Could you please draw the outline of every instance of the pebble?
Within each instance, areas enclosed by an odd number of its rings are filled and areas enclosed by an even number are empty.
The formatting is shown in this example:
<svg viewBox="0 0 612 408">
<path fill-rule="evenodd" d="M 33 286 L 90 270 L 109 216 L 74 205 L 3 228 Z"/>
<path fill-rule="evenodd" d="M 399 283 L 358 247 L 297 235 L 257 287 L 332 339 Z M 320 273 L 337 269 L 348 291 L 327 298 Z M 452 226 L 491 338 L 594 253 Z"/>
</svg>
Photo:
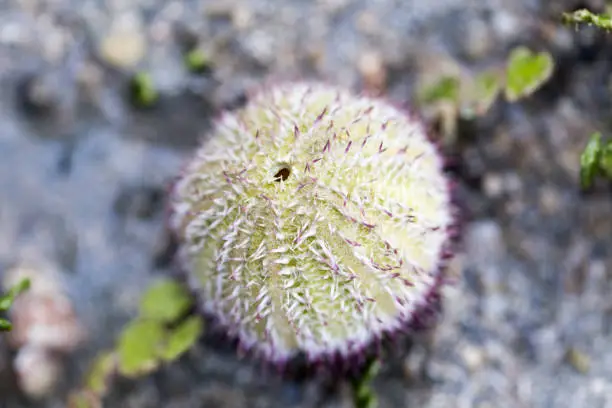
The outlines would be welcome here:
<svg viewBox="0 0 612 408">
<path fill-rule="evenodd" d="M 475 222 L 469 225 L 465 232 L 464 238 L 467 256 L 466 259 L 467 262 L 484 268 L 488 268 L 498 260 L 505 252 L 505 247 L 501 227 L 495 221 L 487 220 Z"/>
<path fill-rule="evenodd" d="M 574 38 L 571 31 L 566 27 L 554 23 L 550 24 L 544 25 L 543 29 L 544 35 L 546 35 L 548 39 L 559 51 L 566 52 L 570 52 L 574 49 L 575 45 Z"/>
<path fill-rule="evenodd" d="M 540 204 L 543 214 L 550 215 L 556 214 L 562 207 L 562 198 L 558 190 L 548 185 L 544 185 L 540 190 L 540 199 L 539 197 Z"/>
<path fill-rule="evenodd" d="M 37 28 L 44 35 L 44 39 L 41 43 L 42 49 L 42 53 L 45 59 L 46 60 L 52 63 L 59 63 L 64 56 L 71 41 L 70 35 L 68 31 L 60 27 L 50 18 L 42 17 L 38 19 Z"/>
<path fill-rule="evenodd" d="M 27 31 L 24 26 L 16 22 L 10 22 L 5 24 L 0 27 L 0 43 L 7 45 L 11 45 L 16 46 L 20 45 L 23 46 L 30 40 Z"/>
<path fill-rule="evenodd" d="M 204 13 L 206 17 L 213 18 L 227 18 L 231 17 L 233 11 L 235 6 L 232 2 L 225 0 L 216 1 L 208 2 L 204 3 Z"/>
<path fill-rule="evenodd" d="M 243 394 L 230 387 L 220 384 L 211 384 L 198 393 L 198 404 L 202 406 L 224 408 L 244 408 L 248 406 Z"/>
<path fill-rule="evenodd" d="M 511 12 L 510 12 L 501 8 L 494 12 L 491 21 L 491 27 L 493 27 L 498 41 L 507 42 L 515 38 L 518 34 L 522 32 L 522 23 L 520 18 Z"/>
<path fill-rule="evenodd" d="M 518 193 L 521 191 L 523 183 L 519 175 L 514 172 L 509 172 L 501 174 L 492 172 L 484 175 L 482 184 L 484 193 L 491 198 L 498 198 L 504 195 L 513 195 Z"/>
<path fill-rule="evenodd" d="M 376 33 L 380 31 L 380 20 L 376 14 L 373 11 L 366 9 L 357 14 L 355 22 L 357 29 L 363 34 L 372 34 Z"/>
<path fill-rule="evenodd" d="M 570 347 L 566 353 L 566 361 L 577 371 L 582 374 L 586 374 L 589 370 L 590 366 L 590 357 L 576 348 Z"/>
<path fill-rule="evenodd" d="M 234 7 L 231 13 L 232 23 L 235 28 L 239 30 L 243 31 L 251 27 L 254 19 L 251 11 L 246 4 L 245 4 Z"/>
<path fill-rule="evenodd" d="M 500 174 L 494 173 L 489 173 L 484 176 L 482 184 L 483 190 L 486 195 L 491 198 L 498 198 L 503 194 L 504 190 L 504 183 L 503 178 Z"/>
<path fill-rule="evenodd" d="M 103 59 L 108 63 L 116 67 L 123 68 L 131 68 L 136 66 L 145 55 L 146 47 L 146 42 L 141 34 L 133 32 L 117 32 L 110 34 L 104 38 L 100 46 L 100 52 Z"/>
<path fill-rule="evenodd" d="M 58 357 L 44 348 L 33 345 L 27 345 L 19 350 L 13 362 L 18 384 L 22 392 L 32 399 L 42 399 L 51 395 L 58 385 L 62 370 L 62 364 Z"/>
<path fill-rule="evenodd" d="M 124 187 L 119 193 L 114 204 L 114 209 L 117 215 L 124 217 L 134 217 L 143 220 L 151 218 L 160 212 L 163 208 L 164 190 L 155 186 L 146 186 Z"/>
<path fill-rule="evenodd" d="M 535 352 L 535 359 L 541 364 L 550 365 L 554 363 L 560 362 L 563 356 L 563 350 L 560 346 L 559 339 L 560 334 L 557 331 L 554 326 L 545 327 L 532 331 L 529 335 L 530 342 Z"/>
<path fill-rule="evenodd" d="M 364 81 L 364 88 L 375 93 L 380 93 L 384 90 L 386 83 L 386 70 L 383 59 L 379 53 L 372 50 L 362 52 L 359 56 L 358 65 L 358 69 Z"/>
<path fill-rule="evenodd" d="M 276 57 L 275 49 L 277 40 L 273 37 L 271 33 L 263 28 L 257 28 L 249 33 L 249 35 L 244 38 L 241 43 L 246 53 L 262 65 L 270 65 Z"/>
<path fill-rule="evenodd" d="M 416 381 L 421 380 L 427 363 L 427 351 L 424 347 L 420 346 L 416 346 L 411 348 L 410 352 L 408 354 L 404 359 L 402 367 L 403 371 L 404 378 L 409 381 Z"/>
<path fill-rule="evenodd" d="M 345 9 L 351 2 L 351 0 L 317 0 L 318 5 L 326 12 L 330 14 L 338 13 Z"/>
<path fill-rule="evenodd" d="M 486 362 L 486 354 L 482 348 L 474 345 L 466 344 L 461 347 L 459 352 L 464 363 L 467 368 L 472 372 L 474 372 L 481 368 Z"/>
<path fill-rule="evenodd" d="M 145 55 L 147 50 L 147 41 L 141 27 L 141 24 L 137 17 L 131 14 L 126 14 L 117 18 L 112 25 L 110 30 L 102 40 L 99 45 L 99 52 L 102 58 L 108 63 L 118 68 L 126 69 L 135 67 L 141 61 Z"/>
</svg>

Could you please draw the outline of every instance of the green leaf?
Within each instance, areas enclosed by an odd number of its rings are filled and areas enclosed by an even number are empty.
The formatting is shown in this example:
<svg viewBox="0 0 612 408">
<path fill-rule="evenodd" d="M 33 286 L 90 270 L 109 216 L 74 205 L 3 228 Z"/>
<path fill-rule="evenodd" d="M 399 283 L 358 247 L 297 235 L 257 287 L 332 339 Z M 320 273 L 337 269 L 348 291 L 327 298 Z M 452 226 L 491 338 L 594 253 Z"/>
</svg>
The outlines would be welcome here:
<svg viewBox="0 0 612 408">
<path fill-rule="evenodd" d="M 373 360 L 368 366 L 362 378 L 363 383 L 364 382 L 371 382 L 378 374 L 379 373 L 382 366 L 379 360 Z"/>
<path fill-rule="evenodd" d="M 374 359 L 369 361 L 363 372 L 360 376 L 352 379 L 351 384 L 354 403 L 356 408 L 374 408 L 379 405 L 376 396 L 371 386 L 371 382 L 379 372 L 381 367 L 380 360 Z"/>
<path fill-rule="evenodd" d="M 447 100 L 453 102 L 457 102 L 459 97 L 460 82 L 459 78 L 452 76 L 444 76 L 438 81 L 431 85 L 425 87 L 419 92 L 418 99 L 422 104 L 428 104 L 444 100 Z"/>
<path fill-rule="evenodd" d="M 152 285 L 143 296 L 140 305 L 140 316 L 146 318 L 156 320 L 163 322 L 171 322 L 182 316 L 192 305 L 192 298 L 185 288 L 177 282 L 170 280 L 164 280 Z"/>
<path fill-rule="evenodd" d="M 0 319 L 0 331 L 8 331 L 12 330 L 12 325 L 8 320 L 1 318 Z"/>
<path fill-rule="evenodd" d="M 375 408 L 378 406 L 378 402 L 376 397 L 373 392 L 370 391 L 372 390 L 369 390 L 357 398 L 356 399 L 355 404 L 356 408 Z"/>
<path fill-rule="evenodd" d="M 30 288 L 31 284 L 30 279 L 26 278 L 13 286 L 9 289 L 7 294 L 0 297 L 0 311 L 7 311 L 12 305 L 17 296 L 18 296 Z"/>
<path fill-rule="evenodd" d="M 185 55 L 185 64 L 188 70 L 193 73 L 200 74 L 204 74 L 210 72 L 211 68 L 210 61 L 206 55 L 203 51 L 198 49 L 194 49 Z"/>
<path fill-rule="evenodd" d="M 585 374 L 590 370 L 591 360 L 588 355 L 573 347 L 570 347 L 566 352 L 565 358 L 568 363 L 577 371 L 582 374 Z"/>
<path fill-rule="evenodd" d="M 159 95 L 154 85 L 153 80 L 149 74 L 144 72 L 140 72 L 135 74 L 130 83 L 130 87 L 132 102 L 139 107 L 151 107 L 157 102 Z"/>
<path fill-rule="evenodd" d="M 519 99 L 530 95 L 534 92 L 545 82 L 551 77 L 554 67 L 554 62 L 551 54 L 546 52 L 534 53 L 525 47 L 521 46 L 513 49 L 509 56 L 506 70 L 506 83 L 505 94 L 508 101 L 513 102 Z"/>
<path fill-rule="evenodd" d="M 119 361 L 119 371 L 127 377 L 134 377 L 146 374 L 155 369 L 159 365 L 158 357 L 159 349 L 163 342 L 165 336 L 165 332 L 162 323 L 155 321 L 143 320 L 137 320 L 130 323 L 124 330 L 120 338 L 118 347 Z"/>
<path fill-rule="evenodd" d="M 89 372 L 86 377 L 86 388 L 98 395 L 102 395 L 106 393 L 109 379 L 115 367 L 117 357 L 114 351 L 108 351 L 101 354 L 95 359 Z"/>
<path fill-rule="evenodd" d="M 14 298 L 18 296 L 27 290 L 31 287 L 31 282 L 29 278 L 24 278 L 17 284 L 10 289 L 9 292 Z"/>
<path fill-rule="evenodd" d="M 163 359 L 168 362 L 176 360 L 196 342 L 203 332 L 203 320 L 198 316 L 193 316 L 183 322 L 169 333 L 167 339 L 166 343 L 160 354 Z"/>
<path fill-rule="evenodd" d="M 102 403 L 99 397 L 92 392 L 83 390 L 83 391 L 74 392 L 70 393 L 68 400 L 68 408 L 102 408 Z"/>
<path fill-rule="evenodd" d="M 598 175 L 602 148 L 601 147 L 601 134 L 598 132 L 592 134 L 580 158 L 580 181 L 582 189 L 587 189 L 591 187 L 595 177 Z"/>
<path fill-rule="evenodd" d="M 476 76 L 468 88 L 465 102 L 463 103 L 462 112 L 463 116 L 481 115 L 485 114 L 490 108 L 495 101 L 501 90 L 502 82 L 499 73 L 493 70 L 480 73 Z"/>
<path fill-rule="evenodd" d="M 29 289 L 31 284 L 30 279 L 26 278 L 23 279 L 8 290 L 8 293 L 0 297 L 0 312 L 8 311 L 18 296 L 28 289 Z M 0 332 L 8 331 L 12 330 L 12 324 L 7 319 L 0 318 Z"/>
<path fill-rule="evenodd" d="M 0 311 L 4 311 L 2 312 L 9 310 L 12 304 L 14 299 L 10 296 L 9 295 L 5 295 L 0 297 Z"/>
<path fill-rule="evenodd" d="M 607 142 L 607 144 L 603 148 L 601 152 L 600 159 L 599 164 L 600 162 L 600 168 L 603 174 L 612 181 L 612 140 Z"/>
</svg>

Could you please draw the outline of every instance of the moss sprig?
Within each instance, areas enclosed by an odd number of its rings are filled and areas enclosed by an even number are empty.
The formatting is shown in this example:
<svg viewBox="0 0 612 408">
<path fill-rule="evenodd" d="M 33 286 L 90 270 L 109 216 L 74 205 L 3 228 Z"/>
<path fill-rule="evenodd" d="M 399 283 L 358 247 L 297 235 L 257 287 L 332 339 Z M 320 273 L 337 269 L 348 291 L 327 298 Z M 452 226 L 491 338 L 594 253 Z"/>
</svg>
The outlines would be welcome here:
<svg viewBox="0 0 612 408">
<path fill-rule="evenodd" d="M 569 12 L 563 13 L 562 17 L 564 24 L 573 24 L 577 27 L 581 24 L 585 24 L 591 26 L 595 26 L 601 29 L 608 31 L 612 30 L 612 16 L 608 13 L 595 13 L 587 9 L 580 9 L 573 12 Z"/>
<path fill-rule="evenodd" d="M 31 283 L 29 279 L 22 279 L 20 282 L 9 288 L 8 292 L 0 297 L 0 313 L 8 312 L 19 295 L 24 292 L 30 288 Z M 10 321 L 4 318 L 0 318 L 0 331 L 4 332 L 12 330 L 12 325 Z"/>
</svg>

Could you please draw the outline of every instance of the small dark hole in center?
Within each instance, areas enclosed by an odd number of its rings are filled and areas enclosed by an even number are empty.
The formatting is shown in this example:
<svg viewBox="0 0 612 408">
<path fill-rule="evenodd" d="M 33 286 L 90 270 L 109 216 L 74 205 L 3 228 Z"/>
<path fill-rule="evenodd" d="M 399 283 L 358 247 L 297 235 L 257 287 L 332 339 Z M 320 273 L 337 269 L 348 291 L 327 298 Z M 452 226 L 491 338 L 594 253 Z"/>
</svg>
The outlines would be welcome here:
<svg viewBox="0 0 612 408">
<path fill-rule="evenodd" d="M 276 173 L 274 177 L 276 182 L 284 181 L 287 180 L 290 174 L 290 169 L 287 167 L 283 167 Z"/>
</svg>

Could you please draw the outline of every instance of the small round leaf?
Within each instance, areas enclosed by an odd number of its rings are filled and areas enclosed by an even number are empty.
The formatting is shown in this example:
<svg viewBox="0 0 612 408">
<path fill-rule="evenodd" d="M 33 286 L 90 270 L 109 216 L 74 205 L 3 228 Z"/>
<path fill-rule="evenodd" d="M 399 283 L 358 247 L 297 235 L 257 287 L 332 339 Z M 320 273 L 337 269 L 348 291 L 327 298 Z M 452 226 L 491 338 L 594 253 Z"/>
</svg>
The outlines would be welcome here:
<svg viewBox="0 0 612 408">
<path fill-rule="evenodd" d="M 156 368 L 158 364 L 158 357 L 159 348 L 162 344 L 165 336 L 164 328 L 160 322 L 147 320 L 137 320 L 130 323 L 124 330 L 120 338 L 118 347 L 119 359 L 119 371 L 127 377 L 134 377 L 146 374 Z"/>
<path fill-rule="evenodd" d="M 155 284 L 149 288 L 142 298 L 140 305 L 140 311 L 141 317 L 164 322 L 172 322 L 180 317 L 192 306 L 192 299 L 184 287 L 177 282 L 169 280 L 165 280 Z"/>
<path fill-rule="evenodd" d="M 168 362 L 176 360 L 196 342 L 203 332 L 203 322 L 201 318 L 197 316 L 193 316 L 183 322 L 169 333 L 165 345 L 160 354 L 163 359 Z"/>
<path fill-rule="evenodd" d="M 508 59 L 506 75 L 506 85 L 505 94 L 508 101 L 513 102 L 519 99 L 530 95 L 534 92 L 545 82 L 551 77 L 554 67 L 554 62 L 551 54 L 545 52 L 535 53 L 522 45 L 513 49 L 510 54 Z"/>
<path fill-rule="evenodd" d="M 86 385 L 87 389 L 93 392 L 97 395 L 102 395 L 107 392 L 108 382 L 113 370 L 114 370 L 116 363 L 116 354 L 112 351 L 107 351 L 98 356 L 93 363 L 91 368 L 86 377 Z"/>
<path fill-rule="evenodd" d="M 421 89 L 417 97 L 418 101 L 422 104 L 429 104 L 441 101 L 449 101 L 455 103 L 458 101 L 460 88 L 460 82 L 459 78 L 452 76 L 444 76 L 434 83 Z"/>
</svg>

